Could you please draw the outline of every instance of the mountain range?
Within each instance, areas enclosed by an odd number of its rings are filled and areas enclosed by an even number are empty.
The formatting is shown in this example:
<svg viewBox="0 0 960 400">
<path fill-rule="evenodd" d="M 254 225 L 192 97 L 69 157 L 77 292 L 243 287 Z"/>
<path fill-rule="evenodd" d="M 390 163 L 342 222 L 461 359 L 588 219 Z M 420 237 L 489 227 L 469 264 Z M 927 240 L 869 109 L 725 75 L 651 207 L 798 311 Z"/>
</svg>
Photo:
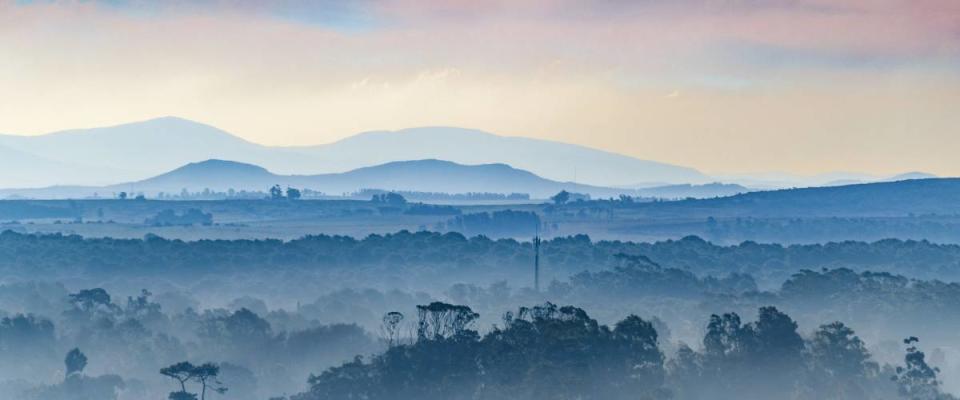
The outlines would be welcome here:
<svg viewBox="0 0 960 400">
<path fill-rule="evenodd" d="M 588 194 L 595 197 L 614 197 L 624 194 L 634 196 L 654 196 L 662 198 L 711 197 L 744 192 L 749 189 L 735 185 L 714 184 L 702 185 L 675 185 L 645 189 L 632 189 L 605 187 L 555 181 L 503 164 L 464 165 L 447 161 L 429 159 L 392 162 L 370 167 L 364 167 L 341 173 L 306 175 L 280 175 L 256 165 L 224 160 L 210 160 L 189 164 L 151 178 L 119 184 L 102 186 L 56 186 L 34 189 L 1 189 L 0 195 L 34 198 L 82 198 L 96 195 L 107 196 L 120 192 L 143 193 L 152 198 L 160 193 L 174 194 L 186 190 L 196 192 L 206 189 L 221 192 L 230 190 L 265 191 L 273 185 L 310 189 L 332 195 L 348 194 L 364 189 L 452 193 L 486 192 L 491 193 L 525 193 L 539 199 L 546 198 L 562 190 Z"/>
<path fill-rule="evenodd" d="M 36 136 L 0 135 L 0 188 L 32 188 L 60 185 L 100 186 L 142 180 L 193 162 L 211 159 L 231 160 L 258 165 L 278 174 L 291 175 L 312 175 L 338 173 L 400 161 L 435 159 L 468 165 L 505 164 L 556 182 L 574 182 L 601 187 L 616 187 L 636 189 L 690 184 L 697 186 L 713 182 L 725 182 L 758 189 L 833 185 L 882 181 L 897 178 L 851 173 L 836 173 L 808 176 L 774 173 L 717 176 L 711 177 L 692 168 L 645 160 L 577 145 L 529 138 L 501 136 L 477 130 L 449 127 L 428 127 L 361 133 L 332 143 L 312 146 L 274 147 L 250 142 L 212 126 L 176 117 L 165 117 L 101 128 L 69 130 Z M 934 176 L 914 172 L 911 178 Z"/>
<path fill-rule="evenodd" d="M 272 147 L 249 142 L 212 126 L 174 117 L 165 117 L 146 121 L 101 128 L 62 131 L 38 136 L 0 135 L 0 147 L 24 155 L 16 159 L 0 158 L 0 169 L 19 173 L 0 175 L 0 187 L 38 187 L 54 185 L 100 185 L 107 176 L 114 183 L 141 179 L 168 171 L 191 162 L 210 159 L 234 160 L 258 165 L 280 174 L 317 174 L 341 172 L 397 161 L 440 159 L 462 164 L 507 164 L 553 180 L 575 180 L 601 186 L 610 186 L 643 182 L 649 185 L 675 183 L 707 183 L 710 178 L 694 169 L 639 159 L 576 145 L 527 138 L 499 136 L 476 130 L 448 127 L 413 128 L 393 132 L 383 131 L 362 133 L 330 144 L 295 147 Z M 64 174 L 59 172 L 65 168 L 79 172 Z M 30 155 L 38 159 L 27 160 Z"/>
</svg>

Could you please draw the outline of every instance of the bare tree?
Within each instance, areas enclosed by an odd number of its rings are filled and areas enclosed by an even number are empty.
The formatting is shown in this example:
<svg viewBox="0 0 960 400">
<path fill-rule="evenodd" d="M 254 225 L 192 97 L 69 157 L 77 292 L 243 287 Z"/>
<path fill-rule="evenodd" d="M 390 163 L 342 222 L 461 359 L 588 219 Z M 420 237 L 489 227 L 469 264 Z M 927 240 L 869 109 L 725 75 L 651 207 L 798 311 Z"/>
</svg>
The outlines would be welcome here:
<svg viewBox="0 0 960 400">
<path fill-rule="evenodd" d="M 404 318 L 404 314 L 394 311 L 385 314 L 382 319 L 381 330 L 381 335 L 388 344 L 389 348 L 399 344 L 401 332 L 400 331 L 400 325 Z"/>
</svg>

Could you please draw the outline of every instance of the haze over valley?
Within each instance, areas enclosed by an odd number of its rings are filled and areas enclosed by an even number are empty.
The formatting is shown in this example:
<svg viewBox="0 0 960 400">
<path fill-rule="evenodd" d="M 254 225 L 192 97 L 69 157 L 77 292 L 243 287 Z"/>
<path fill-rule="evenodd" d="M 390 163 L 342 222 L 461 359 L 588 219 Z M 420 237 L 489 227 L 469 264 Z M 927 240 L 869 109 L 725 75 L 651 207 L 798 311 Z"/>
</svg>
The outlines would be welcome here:
<svg viewBox="0 0 960 400">
<path fill-rule="evenodd" d="M 960 163 L 954 153 L 960 146 L 960 4 L 957 0 L 409 1 L 0 0 L 0 400 L 960 400 Z"/>
</svg>

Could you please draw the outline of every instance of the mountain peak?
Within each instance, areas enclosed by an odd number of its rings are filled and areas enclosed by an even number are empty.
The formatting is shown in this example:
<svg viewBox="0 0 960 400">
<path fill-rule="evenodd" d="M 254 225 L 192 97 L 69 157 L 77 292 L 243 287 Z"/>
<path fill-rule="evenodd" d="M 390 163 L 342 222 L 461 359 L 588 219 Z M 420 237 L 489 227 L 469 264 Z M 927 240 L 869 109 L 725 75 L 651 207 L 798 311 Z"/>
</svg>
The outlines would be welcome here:
<svg viewBox="0 0 960 400">
<path fill-rule="evenodd" d="M 196 171 L 238 171 L 246 173 L 265 173 L 269 174 L 270 172 L 264 168 L 257 165 L 234 161 L 218 159 L 208 159 L 208 160 L 190 163 L 178 168 L 170 172 L 183 171 L 191 172 Z"/>
<path fill-rule="evenodd" d="M 217 159 L 210 159 L 203 161 L 190 163 L 158 176 L 141 181 L 132 183 L 140 186 L 163 186 L 169 190 L 177 186 L 181 186 L 185 188 L 192 187 L 198 182 L 203 182 L 209 185 L 211 189 L 228 189 L 237 181 L 251 182 L 255 185 L 260 186 L 268 185 L 276 176 L 264 168 L 256 165 L 233 161 Z"/>
</svg>

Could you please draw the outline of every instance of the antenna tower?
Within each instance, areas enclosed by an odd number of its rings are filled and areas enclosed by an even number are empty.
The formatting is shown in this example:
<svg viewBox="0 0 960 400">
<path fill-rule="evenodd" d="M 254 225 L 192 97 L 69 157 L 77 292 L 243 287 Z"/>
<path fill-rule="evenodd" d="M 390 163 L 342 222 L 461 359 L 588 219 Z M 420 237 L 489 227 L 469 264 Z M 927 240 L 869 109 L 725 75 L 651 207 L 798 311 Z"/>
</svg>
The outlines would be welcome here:
<svg viewBox="0 0 960 400">
<path fill-rule="evenodd" d="M 536 292 L 540 292 L 540 248 L 541 240 L 539 234 L 539 228 L 533 242 L 535 252 L 534 269 L 534 284 Z"/>
</svg>

